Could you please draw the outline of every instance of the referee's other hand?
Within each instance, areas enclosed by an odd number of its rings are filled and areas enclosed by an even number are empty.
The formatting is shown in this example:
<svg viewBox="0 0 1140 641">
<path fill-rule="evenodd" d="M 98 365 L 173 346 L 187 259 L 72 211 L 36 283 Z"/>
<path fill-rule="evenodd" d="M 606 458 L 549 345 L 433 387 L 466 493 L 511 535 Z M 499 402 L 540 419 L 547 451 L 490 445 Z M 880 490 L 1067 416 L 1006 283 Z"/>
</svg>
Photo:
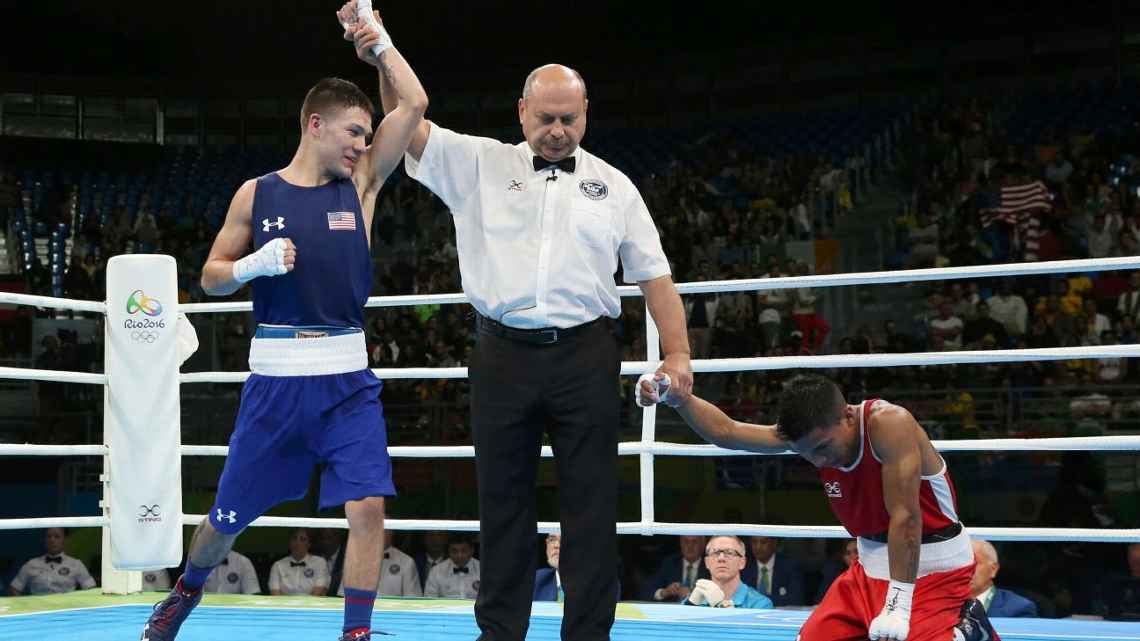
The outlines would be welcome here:
<svg viewBox="0 0 1140 641">
<path fill-rule="evenodd" d="M 693 376 L 688 353 L 674 353 L 666 356 L 662 365 L 658 368 L 657 373 L 667 375 L 672 383 L 664 400 L 666 404 L 672 407 L 679 407 L 687 403 L 692 394 Z"/>
</svg>

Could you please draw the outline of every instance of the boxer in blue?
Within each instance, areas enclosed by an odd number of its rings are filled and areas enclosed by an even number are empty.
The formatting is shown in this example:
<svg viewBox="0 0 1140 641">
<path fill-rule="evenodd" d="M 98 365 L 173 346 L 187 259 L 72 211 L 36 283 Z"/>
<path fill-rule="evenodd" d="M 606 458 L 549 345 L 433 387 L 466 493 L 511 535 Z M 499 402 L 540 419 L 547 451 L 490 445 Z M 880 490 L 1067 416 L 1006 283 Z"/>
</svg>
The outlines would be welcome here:
<svg viewBox="0 0 1140 641">
<path fill-rule="evenodd" d="M 142 641 L 170 641 L 203 594 L 201 589 L 212 568 L 222 562 L 239 533 L 253 520 L 280 502 L 304 497 L 315 463 L 325 463 L 320 492 L 321 508 L 343 505 L 350 527 L 344 567 L 345 613 L 342 641 L 369 641 L 372 609 L 378 583 L 383 542 L 384 497 L 394 495 L 380 400 L 381 381 L 368 371 L 362 312 L 371 288 L 370 231 L 377 192 L 400 161 L 426 110 L 427 99 L 421 84 L 369 7 L 358 17 L 348 9 L 337 13 L 360 59 L 378 68 L 384 98 L 398 102 L 382 121 L 370 146 L 374 105 L 355 84 L 334 78 L 321 79 L 307 94 L 301 113 L 302 138 L 292 162 L 282 170 L 245 182 L 237 192 L 203 269 L 202 288 L 211 295 L 228 295 L 251 281 L 257 330 L 249 350 L 251 375 L 243 389 L 239 413 L 213 508 L 194 533 L 185 570 L 168 597 L 156 606 L 142 633 Z"/>
</svg>

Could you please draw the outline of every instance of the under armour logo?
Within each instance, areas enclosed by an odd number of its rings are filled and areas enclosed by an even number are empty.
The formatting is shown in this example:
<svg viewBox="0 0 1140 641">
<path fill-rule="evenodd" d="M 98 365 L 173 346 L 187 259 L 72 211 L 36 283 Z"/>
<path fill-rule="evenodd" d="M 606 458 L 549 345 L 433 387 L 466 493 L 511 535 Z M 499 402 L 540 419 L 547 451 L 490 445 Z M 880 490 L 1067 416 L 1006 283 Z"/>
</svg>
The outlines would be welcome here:
<svg viewBox="0 0 1140 641">
<path fill-rule="evenodd" d="M 160 516 L 160 506 L 157 504 L 150 506 L 144 505 L 140 505 L 140 509 L 138 515 L 139 518 L 154 517 Z"/>
<path fill-rule="evenodd" d="M 828 498 L 842 498 L 842 494 L 839 481 L 832 482 L 824 482 L 824 488 Z"/>
<path fill-rule="evenodd" d="M 229 511 L 228 515 L 224 514 L 220 508 L 215 511 L 217 512 L 216 519 L 220 522 L 227 519 L 230 524 L 236 523 L 236 512 L 232 510 Z"/>
<path fill-rule="evenodd" d="M 262 223 L 264 232 L 269 232 L 271 229 L 280 230 L 284 229 L 284 224 L 285 218 L 281 216 L 278 216 L 276 222 L 271 222 L 269 218 L 263 219 Z"/>
<path fill-rule="evenodd" d="M 513 179 L 509 181 L 508 190 L 513 191 L 524 191 L 525 185 L 522 181 Z"/>
</svg>

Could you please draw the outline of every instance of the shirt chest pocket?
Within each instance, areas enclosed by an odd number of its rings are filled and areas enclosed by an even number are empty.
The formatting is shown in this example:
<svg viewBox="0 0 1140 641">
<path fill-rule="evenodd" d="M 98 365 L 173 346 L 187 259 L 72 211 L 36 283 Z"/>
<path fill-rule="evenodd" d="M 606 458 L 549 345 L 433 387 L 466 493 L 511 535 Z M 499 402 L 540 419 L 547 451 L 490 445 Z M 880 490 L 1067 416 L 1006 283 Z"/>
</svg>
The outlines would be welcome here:
<svg viewBox="0 0 1140 641">
<path fill-rule="evenodd" d="M 612 221 L 612 214 L 608 209 L 600 207 L 575 206 L 571 208 L 569 225 L 574 240 L 586 246 L 592 250 L 608 253 L 612 252 L 614 233 Z"/>
</svg>

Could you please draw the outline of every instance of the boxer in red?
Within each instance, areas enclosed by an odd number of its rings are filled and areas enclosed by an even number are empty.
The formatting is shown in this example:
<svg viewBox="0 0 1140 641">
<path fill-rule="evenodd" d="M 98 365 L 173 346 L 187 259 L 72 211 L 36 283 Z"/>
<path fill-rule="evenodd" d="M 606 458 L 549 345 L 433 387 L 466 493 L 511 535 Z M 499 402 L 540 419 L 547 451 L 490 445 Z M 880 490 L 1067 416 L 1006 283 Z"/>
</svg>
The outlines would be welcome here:
<svg viewBox="0 0 1140 641">
<path fill-rule="evenodd" d="M 780 398 L 778 425 L 770 426 L 737 422 L 710 403 L 694 395 L 674 407 L 689 425 L 707 441 L 725 448 L 771 453 L 793 450 L 820 469 L 821 478 L 832 509 L 843 526 L 858 539 L 859 559 L 831 587 L 799 632 L 802 641 L 982 641 L 998 638 L 979 603 L 969 595 L 974 559 L 970 540 L 958 518 L 955 492 L 946 463 L 908 410 L 881 400 L 869 400 L 857 405 L 848 404 L 837 385 L 822 376 L 808 375 L 791 378 Z M 644 407 L 660 401 L 670 405 L 667 376 L 647 374 L 638 381 L 637 400 Z"/>
</svg>

